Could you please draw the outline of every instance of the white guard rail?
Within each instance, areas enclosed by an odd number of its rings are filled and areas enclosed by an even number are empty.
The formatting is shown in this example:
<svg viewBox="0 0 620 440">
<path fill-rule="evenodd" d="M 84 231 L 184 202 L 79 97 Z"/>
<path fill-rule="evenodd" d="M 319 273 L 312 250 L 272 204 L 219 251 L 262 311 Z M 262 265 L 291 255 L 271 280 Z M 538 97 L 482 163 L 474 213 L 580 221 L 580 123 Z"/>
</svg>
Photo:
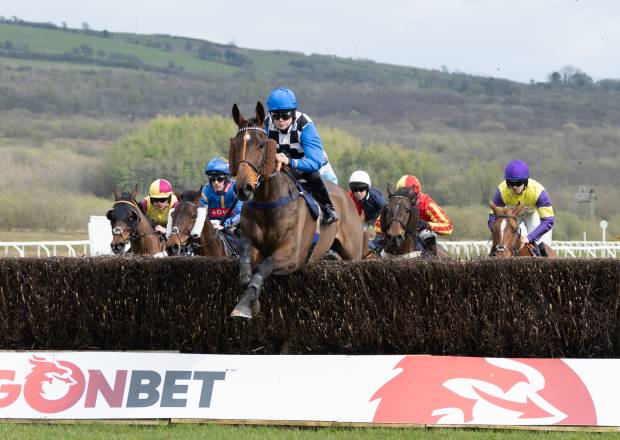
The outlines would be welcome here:
<svg viewBox="0 0 620 440">
<path fill-rule="evenodd" d="M 0 248 L 4 257 L 25 257 L 29 256 L 34 257 L 69 256 L 69 257 L 84 256 L 90 255 L 90 240 L 79 240 L 77 241 L 52 241 L 30 242 L 0 242 Z"/>
<path fill-rule="evenodd" d="M 552 244 L 553 249 L 559 257 L 564 257 L 615 258 L 620 257 L 620 242 L 600 241 L 553 241 Z M 484 257 L 489 255 L 491 246 L 490 241 L 439 241 L 440 244 L 444 246 L 452 257 L 463 259 L 468 259 Z"/>
<path fill-rule="evenodd" d="M 0 242 L 0 256 L 9 257 L 41 257 L 64 256 L 76 257 L 81 256 L 92 256 L 109 254 L 109 241 L 105 242 L 107 249 L 100 249 L 93 245 L 93 239 L 88 240 L 66 241 L 16 242 Z M 573 258 L 579 257 L 592 258 L 620 258 L 620 242 L 596 241 L 553 241 L 552 246 L 558 256 Z M 440 244 L 446 248 L 452 257 L 464 260 L 479 258 L 488 256 L 490 251 L 490 241 L 439 241 Z"/>
</svg>

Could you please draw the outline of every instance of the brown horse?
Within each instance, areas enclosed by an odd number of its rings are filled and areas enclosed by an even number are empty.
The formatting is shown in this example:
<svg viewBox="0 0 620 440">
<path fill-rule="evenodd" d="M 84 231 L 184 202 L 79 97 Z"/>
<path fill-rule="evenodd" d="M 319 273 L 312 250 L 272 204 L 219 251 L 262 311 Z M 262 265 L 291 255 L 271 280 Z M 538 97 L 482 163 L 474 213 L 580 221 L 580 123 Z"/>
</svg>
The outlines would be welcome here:
<svg viewBox="0 0 620 440">
<path fill-rule="evenodd" d="M 380 218 L 381 228 L 385 235 L 385 244 L 380 254 L 380 258 L 399 258 L 432 257 L 449 258 L 447 251 L 433 240 L 424 250 L 420 251 L 418 245 L 418 224 L 420 217 L 418 206 L 418 194 L 409 188 L 402 188 L 396 191 L 393 185 L 388 183 L 387 187 L 388 195 L 388 203 L 383 207 Z"/>
<path fill-rule="evenodd" d="M 243 206 L 240 225 L 243 236 L 240 243 L 240 283 L 243 293 L 231 316 L 250 318 L 259 311 L 258 298 L 265 279 L 272 274 L 283 275 L 299 270 L 309 263 L 318 260 L 331 248 L 345 260 L 361 259 L 364 243 L 363 225 L 353 202 L 342 188 L 327 181 L 326 185 L 340 220 L 326 226 L 320 225 L 320 219 L 313 218 L 291 174 L 286 170 L 277 169 L 275 158 L 277 146 L 275 141 L 267 138 L 263 130 L 265 111 L 262 103 L 258 102 L 255 109 L 255 118 L 246 121 L 235 104 L 232 110 L 233 118 L 239 128 L 237 134 L 231 139 L 229 157 L 231 174 L 236 176 L 236 189 L 238 200 L 247 201 Z"/>
<path fill-rule="evenodd" d="M 490 256 L 497 257 L 534 256 L 539 256 L 535 251 L 535 244 L 524 244 L 521 239 L 521 230 L 518 217 L 526 206 L 519 204 L 514 208 L 497 207 L 492 201 L 490 205 L 492 211 L 495 216 L 495 220 L 491 228 L 491 238 L 492 244 Z M 548 257 L 555 257 L 556 255 L 550 246 L 544 244 Z"/>
<path fill-rule="evenodd" d="M 107 212 L 106 216 L 111 223 L 113 238 L 111 244 L 111 249 L 114 254 L 118 254 L 125 253 L 127 245 L 130 245 L 129 253 L 142 254 L 157 256 L 166 256 L 163 252 L 163 243 L 148 219 L 138 206 L 135 197 L 138 191 L 137 184 L 131 193 L 121 193 L 115 188 L 113 192 L 115 200 L 112 209 Z"/>
<path fill-rule="evenodd" d="M 199 204 L 202 191 L 202 187 L 197 191 L 188 191 L 178 196 L 179 201 L 171 216 L 171 223 L 170 234 L 166 242 L 166 249 L 169 255 L 195 255 L 215 257 L 225 257 L 225 252 L 224 245 L 218 233 L 210 222 L 208 218 L 202 217 L 203 225 L 197 237 L 193 230 L 198 217 L 202 216 L 206 216 L 206 212 L 200 212 L 199 210 L 206 210 L 206 208 L 199 208 Z"/>
</svg>

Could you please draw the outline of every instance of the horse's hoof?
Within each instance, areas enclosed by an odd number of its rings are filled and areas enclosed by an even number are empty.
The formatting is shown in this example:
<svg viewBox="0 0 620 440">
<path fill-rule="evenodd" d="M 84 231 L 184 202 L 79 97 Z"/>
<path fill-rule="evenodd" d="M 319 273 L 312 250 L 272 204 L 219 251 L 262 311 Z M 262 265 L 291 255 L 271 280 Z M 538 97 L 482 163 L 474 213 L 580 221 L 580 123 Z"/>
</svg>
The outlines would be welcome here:
<svg viewBox="0 0 620 440">
<path fill-rule="evenodd" d="M 240 276 L 239 279 L 239 283 L 242 291 L 245 291 L 250 283 L 251 281 L 251 276 Z"/>
<path fill-rule="evenodd" d="M 258 315 L 260 311 L 260 303 L 258 299 L 255 299 L 251 304 L 251 316 L 254 317 Z"/>
<path fill-rule="evenodd" d="M 251 319 L 253 315 L 250 307 L 237 305 L 233 310 L 230 315 L 232 317 L 236 317 L 240 318 Z"/>
</svg>

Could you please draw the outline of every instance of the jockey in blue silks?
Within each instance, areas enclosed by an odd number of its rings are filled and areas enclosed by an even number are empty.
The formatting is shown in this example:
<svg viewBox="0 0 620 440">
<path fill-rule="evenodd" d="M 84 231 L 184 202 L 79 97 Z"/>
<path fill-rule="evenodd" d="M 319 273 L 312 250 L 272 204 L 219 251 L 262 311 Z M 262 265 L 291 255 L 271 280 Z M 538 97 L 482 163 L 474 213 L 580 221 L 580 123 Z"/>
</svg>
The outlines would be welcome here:
<svg viewBox="0 0 620 440">
<path fill-rule="evenodd" d="M 326 189 L 323 178 L 337 184 L 337 178 L 329 162 L 319 135 L 313 122 L 307 114 L 299 112 L 295 95 L 291 90 L 284 88 L 277 88 L 272 91 L 267 100 L 269 115 L 265 118 L 264 127 L 265 133 L 278 144 L 276 157 L 277 161 L 289 166 L 293 175 L 298 179 L 303 179 L 307 181 L 306 187 L 321 206 L 323 211 L 323 224 L 329 224 L 339 219 L 338 215 L 332 203 L 329 193 Z"/>
<path fill-rule="evenodd" d="M 209 161 L 205 168 L 205 173 L 209 179 L 209 183 L 204 186 L 200 201 L 201 206 L 206 207 L 208 217 L 215 229 L 223 232 L 230 243 L 235 247 L 237 238 L 234 232 L 239 223 L 242 205 L 242 202 L 237 199 L 235 192 L 235 182 L 230 176 L 229 165 L 226 159 L 219 157 L 215 157 Z"/>
</svg>

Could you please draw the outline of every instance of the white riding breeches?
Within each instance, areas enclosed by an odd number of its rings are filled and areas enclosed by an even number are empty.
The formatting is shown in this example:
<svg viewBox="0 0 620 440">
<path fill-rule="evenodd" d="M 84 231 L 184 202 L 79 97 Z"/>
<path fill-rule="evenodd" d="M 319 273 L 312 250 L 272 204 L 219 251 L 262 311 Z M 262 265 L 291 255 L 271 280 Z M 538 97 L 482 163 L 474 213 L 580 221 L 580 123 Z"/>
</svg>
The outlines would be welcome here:
<svg viewBox="0 0 620 440">
<path fill-rule="evenodd" d="M 520 227 L 521 229 L 521 235 L 526 236 L 531 232 L 541 223 L 538 213 L 534 211 L 533 213 L 521 219 Z M 538 243 L 543 242 L 550 246 L 552 239 L 552 230 L 550 230 L 542 236 L 537 242 Z"/>
</svg>

